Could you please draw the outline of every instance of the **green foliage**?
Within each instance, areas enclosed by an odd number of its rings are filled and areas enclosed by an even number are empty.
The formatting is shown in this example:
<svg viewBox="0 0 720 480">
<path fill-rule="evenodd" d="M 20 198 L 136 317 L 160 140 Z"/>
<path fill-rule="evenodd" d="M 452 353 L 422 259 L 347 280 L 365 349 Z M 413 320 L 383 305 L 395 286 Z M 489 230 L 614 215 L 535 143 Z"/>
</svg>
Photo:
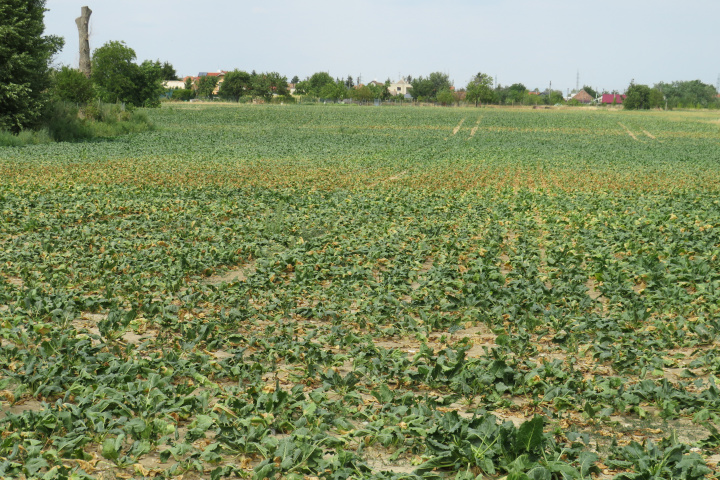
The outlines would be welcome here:
<svg viewBox="0 0 720 480">
<path fill-rule="evenodd" d="M 193 89 L 176 89 L 172 91 L 171 98 L 173 100 L 184 101 L 188 101 L 194 97 L 195 93 Z"/>
<path fill-rule="evenodd" d="M 53 78 L 53 95 L 61 101 L 71 102 L 81 105 L 87 104 L 95 97 L 95 93 L 92 81 L 86 77 L 83 73 L 78 70 L 65 66 L 63 66 L 60 70 L 56 71 Z"/>
<path fill-rule="evenodd" d="M 154 62 L 147 60 L 138 66 L 135 62 L 136 56 L 134 50 L 121 41 L 110 41 L 93 51 L 92 60 L 92 72 L 91 79 L 97 87 L 98 95 L 101 100 L 108 103 L 127 103 L 134 106 L 159 106 L 159 98 L 164 90 L 162 86 L 163 76 L 163 68 L 159 61 Z"/>
<path fill-rule="evenodd" d="M 6 0 L 0 6 L 0 131 L 6 130 L 17 135 L 22 129 L 38 127 L 45 107 L 49 100 L 47 91 L 51 84 L 51 78 L 49 65 L 54 55 L 62 48 L 63 39 L 53 36 L 43 36 L 44 26 L 43 21 L 46 1 L 42 0 Z"/>
<path fill-rule="evenodd" d="M 677 81 L 670 83 L 661 82 L 655 85 L 654 89 L 658 90 L 666 97 L 669 108 L 688 107 L 692 108 L 699 104 L 703 109 L 718 104 L 717 93 L 715 86 L 703 83 L 699 80 L 691 81 Z"/>
<path fill-rule="evenodd" d="M 349 93 L 348 89 L 342 80 L 338 78 L 338 80 L 332 83 L 327 83 L 320 89 L 318 97 L 322 99 L 336 101 L 344 99 L 348 97 Z"/>
<path fill-rule="evenodd" d="M 287 78 L 276 72 L 269 72 L 267 73 L 263 73 L 251 75 L 250 81 L 252 94 L 254 97 L 258 97 L 268 102 L 276 95 L 283 96 L 288 95 Z"/>
<path fill-rule="evenodd" d="M 493 84 L 493 80 L 491 76 L 480 72 L 469 82 L 466 88 L 466 99 L 478 106 L 479 103 L 490 103 L 496 98 L 492 89 Z"/>
<path fill-rule="evenodd" d="M 207 99 L 213 99 L 213 93 L 219 81 L 219 77 L 215 76 L 206 75 L 199 78 L 198 85 L 196 93 L 198 98 Z"/>
<path fill-rule="evenodd" d="M 508 89 L 508 92 L 506 102 L 510 102 L 521 103 L 526 96 L 528 92 L 527 88 L 521 83 L 512 84 Z"/>
<path fill-rule="evenodd" d="M 598 93 L 596 90 L 589 86 L 585 85 L 583 85 L 582 90 L 584 90 L 594 99 L 598 97 Z"/>
<path fill-rule="evenodd" d="M 363 103 L 372 101 L 374 98 L 374 92 L 366 85 L 360 86 L 362 87 L 350 89 L 350 97 L 354 100 Z"/>
<path fill-rule="evenodd" d="M 236 69 L 225 74 L 218 93 L 219 97 L 225 100 L 231 100 L 237 102 L 243 96 L 251 95 L 253 88 L 251 81 L 251 77 L 249 73 Z"/>
<path fill-rule="evenodd" d="M 303 93 L 309 95 L 317 97 L 322 97 L 321 93 L 322 89 L 328 85 L 335 85 L 335 80 L 326 72 L 316 72 L 307 80 L 307 84 Z"/>
<path fill-rule="evenodd" d="M 440 104 L 445 105 L 452 105 L 455 101 L 455 97 L 453 93 L 449 90 L 441 90 L 437 95 L 436 99 Z"/>
<path fill-rule="evenodd" d="M 626 93 L 627 96 L 623 102 L 624 109 L 628 110 L 649 109 L 649 100 L 650 90 L 648 86 L 642 85 L 631 84 Z"/>
<path fill-rule="evenodd" d="M 142 62 L 139 66 L 135 83 L 137 89 L 135 95 L 135 101 L 131 103 L 135 106 L 156 107 L 160 106 L 160 98 L 163 94 L 165 90 L 163 86 L 163 71 L 159 61 L 154 62 L 147 60 Z"/>
<path fill-rule="evenodd" d="M 136 91 L 138 87 L 135 83 L 138 76 L 138 67 L 134 62 L 136 58 L 135 51 L 121 41 L 110 41 L 94 51 L 92 57 L 92 72 L 91 79 L 97 87 L 100 100 L 110 103 L 126 102 L 133 103 L 136 97 Z"/>
<path fill-rule="evenodd" d="M 391 95 L 388 89 L 391 82 L 387 81 L 383 84 L 370 82 L 367 87 L 371 93 L 372 99 L 375 99 L 383 101 L 389 99 Z"/>
<path fill-rule="evenodd" d="M 162 80 L 178 80 L 177 72 L 170 62 L 164 61 L 161 67 L 161 76 Z"/>
<path fill-rule="evenodd" d="M 411 82 L 412 88 L 411 93 L 414 98 L 423 101 L 434 101 L 437 97 L 438 93 L 444 90 L 450 90 L 452 85 L 450 83 L 449 76 L 441 72 L 434 72 L 425 78 L 421 76 L 412 80 Z"/>
</svg>

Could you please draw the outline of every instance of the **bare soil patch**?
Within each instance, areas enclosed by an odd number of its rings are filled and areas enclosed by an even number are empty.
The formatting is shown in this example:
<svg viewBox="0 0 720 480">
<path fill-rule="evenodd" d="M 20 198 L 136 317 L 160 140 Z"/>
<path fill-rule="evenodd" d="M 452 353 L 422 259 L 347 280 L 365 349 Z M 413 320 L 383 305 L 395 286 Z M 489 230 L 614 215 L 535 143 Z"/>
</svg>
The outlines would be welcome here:
<svg viewBox="0 0 720 480">
<path fill-rule="evenodd" d="M 248 263 L 229 270 L 223 274 L 211 276 L 205 279 L 203 283 L 214 285 L 219 285 L 223 283 L 227 283 L 242 282 L 247 280 L 248 276 L 252 274 L 255 270 L 255 263 Z"/>
</svg>

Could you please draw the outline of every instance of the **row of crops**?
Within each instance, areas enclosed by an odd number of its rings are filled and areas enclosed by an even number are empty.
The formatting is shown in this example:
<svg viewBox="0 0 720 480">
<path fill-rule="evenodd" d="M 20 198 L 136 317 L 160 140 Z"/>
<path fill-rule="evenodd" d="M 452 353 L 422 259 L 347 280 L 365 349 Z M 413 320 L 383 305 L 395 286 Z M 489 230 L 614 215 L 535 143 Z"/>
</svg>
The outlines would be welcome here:
<svg viewBox="0 0 720 480">
<path fill-rule="evenodd" d="M 110 142 L 0 149 L 0 476 L 7 478 L 329 478 L 717 479 L 720 448 L 720 206 L 716 191 L 719 122 L 707 114 L 539 111 L 474 109 L 242 106 L 184 106 L 154 111 L 159 130 Z"/>
</svg>

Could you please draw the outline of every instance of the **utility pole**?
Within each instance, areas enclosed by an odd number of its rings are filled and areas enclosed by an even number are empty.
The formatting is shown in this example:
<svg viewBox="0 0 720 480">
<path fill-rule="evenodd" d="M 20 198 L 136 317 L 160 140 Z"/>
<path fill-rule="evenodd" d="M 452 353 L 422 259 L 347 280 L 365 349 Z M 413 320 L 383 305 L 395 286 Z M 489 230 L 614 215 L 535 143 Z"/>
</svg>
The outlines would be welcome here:
<svg viewBox="0 0 720 480">
<path fill-rule="evenodd" d="M 91 74 L 91 66 L 89 40 L 89 19 L 92 12 L 87 5 L 81 8 L 81 16 L 75 19 L 79 34 L 79 69 L 88 79 Z"/>
</svg>

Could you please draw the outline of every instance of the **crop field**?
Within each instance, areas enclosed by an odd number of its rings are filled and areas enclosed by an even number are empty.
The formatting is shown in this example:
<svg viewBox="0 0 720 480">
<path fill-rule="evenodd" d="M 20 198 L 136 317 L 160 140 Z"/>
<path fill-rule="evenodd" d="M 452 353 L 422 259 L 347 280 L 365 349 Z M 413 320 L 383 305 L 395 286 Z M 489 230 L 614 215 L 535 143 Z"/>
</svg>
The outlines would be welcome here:
<svg viewBox="0 0 720 480">
<path fill-rule="evenodd" d="M 450 108 L 187 104 L 147 111 L 157 130 L 99 142 L 0 148 L 0 478 L 369 479 L 720 479 L 720 114 L 711 112 L 631 112 L 577 109 L 533 110 Z"/>
</svg>

